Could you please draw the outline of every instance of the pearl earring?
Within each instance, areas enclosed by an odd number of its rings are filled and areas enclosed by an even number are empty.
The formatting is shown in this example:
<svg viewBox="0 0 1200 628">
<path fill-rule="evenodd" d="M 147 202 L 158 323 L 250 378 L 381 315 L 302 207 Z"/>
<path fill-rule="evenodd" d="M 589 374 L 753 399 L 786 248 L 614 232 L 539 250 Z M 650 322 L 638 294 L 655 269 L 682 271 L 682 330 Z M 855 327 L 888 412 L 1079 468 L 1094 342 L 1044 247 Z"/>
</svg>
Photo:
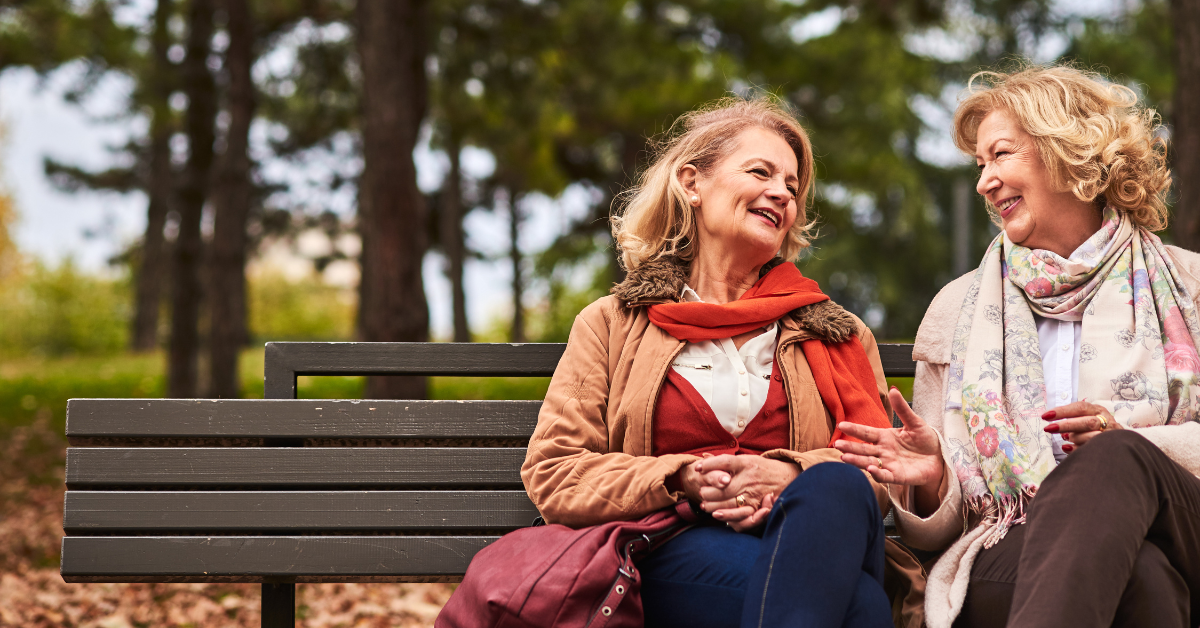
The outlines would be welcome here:
<svg viewBox="0 0 1200 628">
<path fill-rule="evenodd" d="M 699 198 L 697 195 L 693 195 L 689 198 L 692 204 L 696 204 L 699 202 Z"/>
</svg>

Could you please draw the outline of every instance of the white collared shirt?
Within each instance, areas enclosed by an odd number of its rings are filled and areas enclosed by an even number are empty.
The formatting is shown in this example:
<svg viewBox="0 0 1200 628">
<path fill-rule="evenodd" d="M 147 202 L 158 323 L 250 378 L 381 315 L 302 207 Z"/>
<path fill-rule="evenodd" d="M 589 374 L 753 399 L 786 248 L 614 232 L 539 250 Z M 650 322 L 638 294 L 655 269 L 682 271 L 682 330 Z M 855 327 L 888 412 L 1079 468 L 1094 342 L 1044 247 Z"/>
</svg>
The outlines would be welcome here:
<svg viewBox="0 0 1200 628">
<path fill-rule="evenodd" d="M 1078 371 L 1082 326 L 1080 321 L 1064 321 L 1042 317 L 1034 313 L 1034 319 L 1037 327 L 1045 386 L 1047 410 L 1076 401 L 1078 388 Z M 1068 456 L 1061 448 L 1064 441 L 1059 434 L 1052 434 L 1053 451 L 1056 461 L 1061 462 Z"/>
<path fill-rule="evenodd" d="M 722 426 L 735 437 L 740 436 L 765 403 L 774 364 L 779 325 L 776 321 L 766 328 L 765 332 L 749 340 L 738 350 L 730 338 L 687 343 L 672 365 L 674 371 L 684 377 L 699 393 L 712 409 Z M 702 302 L 697 293 L 685 284 L 680 300 L 691 302 Z"/>
</svg>

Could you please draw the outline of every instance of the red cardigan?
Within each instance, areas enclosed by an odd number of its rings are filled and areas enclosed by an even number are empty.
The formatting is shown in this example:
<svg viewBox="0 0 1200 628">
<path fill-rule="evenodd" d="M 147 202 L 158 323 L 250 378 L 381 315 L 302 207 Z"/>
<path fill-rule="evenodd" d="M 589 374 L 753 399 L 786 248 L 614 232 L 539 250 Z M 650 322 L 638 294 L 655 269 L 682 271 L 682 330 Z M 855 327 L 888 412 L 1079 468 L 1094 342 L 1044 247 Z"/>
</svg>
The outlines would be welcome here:
<svg viewBox="0 0 1200 628">
<path fill-rule="evenodd" d="M 652 453 L 656 456 L 668 454 L 760 454 L 766 451 L 788 447 L 789 435 L 788 400 L 782 382 L 777 360 L 774 365 L 765 403 L 738 438 L 733 436 L 720 423 L 712 409 L 696 389 L 671 367 L 658 397 L 652 425 Z"/>
</svg>

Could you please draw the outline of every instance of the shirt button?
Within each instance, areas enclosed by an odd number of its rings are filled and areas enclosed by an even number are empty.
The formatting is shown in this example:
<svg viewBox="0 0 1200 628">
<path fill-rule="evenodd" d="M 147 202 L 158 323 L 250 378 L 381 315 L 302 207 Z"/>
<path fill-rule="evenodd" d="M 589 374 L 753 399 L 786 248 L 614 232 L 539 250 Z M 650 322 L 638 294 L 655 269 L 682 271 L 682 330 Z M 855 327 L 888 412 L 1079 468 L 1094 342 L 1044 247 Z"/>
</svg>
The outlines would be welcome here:
<svg viewBox="0 0 1200 628">
<path fill-rule="evenodd" d="M 739 421 L 738 424 L 739 427 L 744 427 L 745 425 L 745 421 Z"/>
<path fill-rule="evenodd" d="M 1069 394 L 1066 392 L 1062 392 L 1058 395 L 1060 399 L 1065 400 L 1069 398 Z"/>
<path fill-rule="evenodd" d="M 1070 351 L 1070 345 L 1066 344 L 1064 344 L 1060 346 L 1061 350 L 1065 352 Z"/>
<path fill-rule="evenodd" d="M 745 375 L 746 373 L 745 369 L 740 367 L 738 373 L 742 375 Z"/>
<path fill-rule="evenodd" d="M 744 389 L 743 388 L 740 392 L 741 395 L 744 396 L 748 395 L 748 391 Z"/>
</svg>

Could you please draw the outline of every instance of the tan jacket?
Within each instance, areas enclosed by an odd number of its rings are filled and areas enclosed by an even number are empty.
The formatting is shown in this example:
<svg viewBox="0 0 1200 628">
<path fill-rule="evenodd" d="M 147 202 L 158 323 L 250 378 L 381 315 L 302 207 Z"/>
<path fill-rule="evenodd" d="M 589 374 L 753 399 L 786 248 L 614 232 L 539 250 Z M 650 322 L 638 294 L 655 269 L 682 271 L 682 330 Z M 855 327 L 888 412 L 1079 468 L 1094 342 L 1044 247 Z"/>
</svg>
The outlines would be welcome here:
<svg viewBox="0 0 1200 628">
<path fill-rule="evenodd" d="M 966 594 L 971 567 L 982 546 L 981 528 L 975 518 L 967 519 L 959 483 L 951 480 L 954 468 L 946 453 L 949 449 L 943 444 L 942 449 L 946 466 L 939 509 L 924 519 L 912 513 L 908 503 L 908 491 L 902 487 L 891 487 L 895 508 L 895 521 L 902 538 L 909 546 L 925 550 L 946 550 L 930 572 L 926 594 L 926 620 L 930 628 L 949 628 L 961 610 Z M 945 286 L 933 300 L 919 328 L 913 354 L 917 367 L 913 390 L 913 410 L 941 435 L 943 431 L 943 411 L 953 335 L 964 298 L 974 275 L 973 271 Z M 1138 432 L 1154 443 L 1170 457 L 1193 473 L 1200 476 L 1200 423 L 1193 422 L 1182 425 L 1139 428 Z M 1200 255 L 1169 245 L 1168 250 L 1192 298 L 1200 304 Z"/>
<path fill-rule="evenodd" d="M 547 521 L 579 526 L 637 518 L 677 502 L 684 494 L 667 490 L 665 480 L 698 457 L 690 455 L 651 456 L 652 420 L 660 391 L 672 362 L 685 345 L 649 322 L 645 304 L 675 300 L 683 285 L 682 269 L 660 264 L 640 267 L 613 294 L 589 305 L 576 317 L 566 349 L 555 371 L 520 473 L 530 497 Z M 856 333 L 867 352 L 881 396 L 887 389 L 874 336 L 861 321 L 830 301 L 801 308 L 784 317 L 776 355 L 789 401 L 789 447 L 763 453 L 769 458 L 793 461 L 803 469 L 818 463 L 840 460 L 839 451 L 827 447 L 834 426 L 822 402 L 799 342 L 813 337 L 837 341 Z M 888 509 L 887 489 L 871 480 L 883 513 Z"/>
<path fill-rule="evenodd" d="M 576 317 L 565 352 L 555 371 L 520 473 L 530 498 L 547 521 L 579 527 L 611 521 L 634 519 L 682 500 L 685 495 L 667 490 L 665 480 L 698 457 L 687 455 L 652 456 L 652 422 L 660 390 L 674 359 L 685 345 L 648 321 L 646 305 L 677 300 L 687 276 L 683 265 L 659 262 L 638 267 L 612 294 L 589 305 Z M 887 388 L 875 338 L 861 321 L 829 300 L 797 309 L 781 319 L 781 336 L 775 353 L 789 401 L 789 448 L 764 452 L 765 457 L 793 461 L 803 469 L 819 463 L 841 460 L 839 452 L 827 446 L 834 428 L 798 342 L 814 337 L 836 343 L 857 334 L 873 368 L 879 393 L 885 396 Z M 893 614 L 897 627 L 919 628 L 923 622 L 924 570 L 911 552 L 889 539 L 886 545 L 885 591 L 893 602 Z M 868 476 L 884 515 L 890 507 L 887 490 Z"/>
</svg>

